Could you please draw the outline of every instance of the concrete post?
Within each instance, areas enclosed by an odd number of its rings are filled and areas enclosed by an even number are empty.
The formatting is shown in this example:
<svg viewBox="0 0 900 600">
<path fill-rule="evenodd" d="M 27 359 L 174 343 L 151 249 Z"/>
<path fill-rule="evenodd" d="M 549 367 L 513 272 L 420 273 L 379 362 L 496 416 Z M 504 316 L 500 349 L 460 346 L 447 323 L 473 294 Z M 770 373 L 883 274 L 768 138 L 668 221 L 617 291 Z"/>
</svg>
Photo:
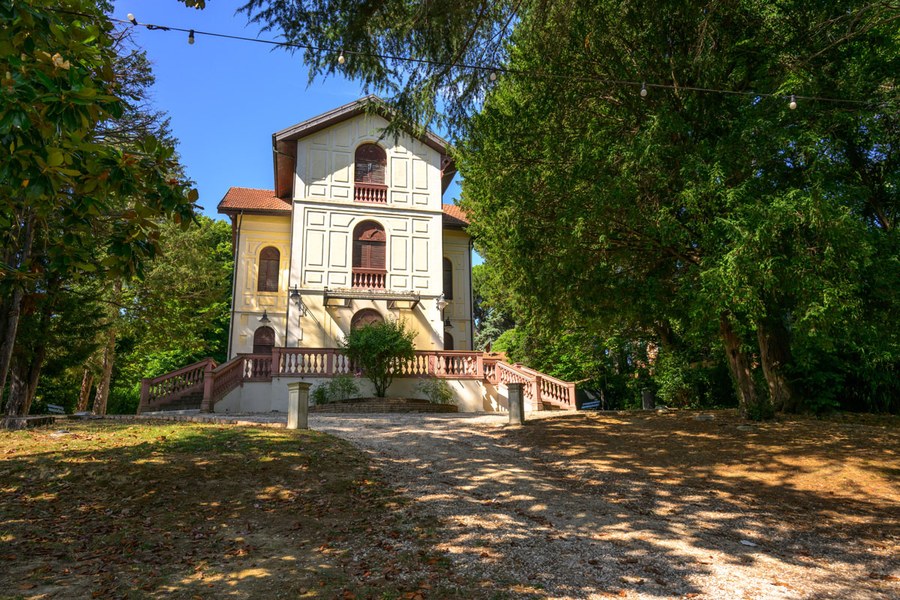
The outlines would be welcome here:
<svg viewBox="0 0 900 600">
<path fill-rule="evenodd" d="M 509 424 L 514 425 L 522 425 L 524 422 L 524 412 L 523 383 L 507 383 L 508 394 L 509 416 Z"/>
<path fill-rule="evenodd" d="M 655 407 L 655 395 L 653 391 L 645 388 L 646 389 L 642 389 L 641 395 L 642 399 L 642 406 L 643 410 L 653 410 Z"/>
<path fill-rule="evenodd" d="M 287 384 L 289 395 L 288 406 L 287 429 L 308 429 L 308 414 L 309 394 L 310 384 L 305 382 L 292 382 Z"/>
</svg>

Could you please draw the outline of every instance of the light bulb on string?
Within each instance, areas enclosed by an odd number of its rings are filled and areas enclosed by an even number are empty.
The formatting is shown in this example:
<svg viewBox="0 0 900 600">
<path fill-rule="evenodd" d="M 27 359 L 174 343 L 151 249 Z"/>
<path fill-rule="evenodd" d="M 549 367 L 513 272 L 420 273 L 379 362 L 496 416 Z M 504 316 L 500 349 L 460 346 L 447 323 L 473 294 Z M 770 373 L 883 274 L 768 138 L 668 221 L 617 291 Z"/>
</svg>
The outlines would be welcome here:
<svg viewBox="0 0 900 600">
<path fill-rule="evenodd" d="M 188 44 L 192 46 L 195 42 L 195 35 L 194 30 L 190 30 L 189 33 L 188 40 Z"/>
<path fill-rule="evenodd" d="M 489 78 L 491 82 L 496 81 L 497 77 L 497 73 L 493 71 L 489 74 Z"/>
<path fill-rule="evenodd" d="M 791 95 L 790 98 L 789 106 L 790 110 L 795 110 L 797 107 L 797 103 L 795 97 L 795 95 Z"/>
<path fill-rule="evenodd" d="M 642 86 L 640 92 L 640 96 L 643 98 L 647 96 L 648 95 L 648 91 L 645 83 L 642 83 Z"/>
<path fill-rule="evenodd" d="M 342 49 L 338 58 L 338 63 L 341 65 L 345 64 L 346 60 L 344 56 L 343 50 Z"/>
<path fill-rule="evenodd" d="M 127 16 L 128 21 L 130 21 L 133 26 L 137 26 L 139 24 L 138 23 L 133 13 L 128 13 Z"/>
</svg>

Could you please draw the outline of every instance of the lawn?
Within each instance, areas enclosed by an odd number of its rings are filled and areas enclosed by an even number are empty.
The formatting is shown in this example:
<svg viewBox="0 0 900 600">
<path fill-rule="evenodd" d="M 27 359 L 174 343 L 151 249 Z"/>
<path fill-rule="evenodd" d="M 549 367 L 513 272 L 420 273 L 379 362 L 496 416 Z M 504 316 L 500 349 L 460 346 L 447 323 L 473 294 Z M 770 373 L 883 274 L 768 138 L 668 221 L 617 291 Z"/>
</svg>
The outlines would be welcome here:
<svg viewBox="0 0 900 600">
<path fill-rule="evenodd" d="M 135 597 L 214 598 L 351 598 L 492 597 L 491 587 L 475 587 L 454 575 L 446 558 L 430 548 L 436 523 L 415 517 L 405 501 L 384 484 L 365 456 L 341 440 L 319 432 L 188 424 L 65 422 L 65 431 L 46 429 L 0 433 L 0 556 L 0 598 L 128 598 Z"/>
</svg>

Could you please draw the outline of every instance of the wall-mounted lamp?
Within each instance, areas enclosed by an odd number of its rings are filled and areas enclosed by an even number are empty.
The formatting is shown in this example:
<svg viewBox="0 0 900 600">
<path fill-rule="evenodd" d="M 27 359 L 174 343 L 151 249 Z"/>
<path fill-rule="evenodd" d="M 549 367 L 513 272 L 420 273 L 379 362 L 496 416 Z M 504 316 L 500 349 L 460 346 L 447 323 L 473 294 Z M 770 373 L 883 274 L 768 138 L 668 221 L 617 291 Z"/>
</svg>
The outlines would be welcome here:
<svg viewBox="0 0 900 600">
<path fill-rule="evenodd" d="M 267 314 L 267 310 L 265 308 L 263 314 L 259 319 L 259 322 L 265 324 L 271 323 L 270 322 L 270 320 Z"/>
<path fill-rule="evenodd" d="M 294 285 L 290 290 L 290 300 L 294 301 L 297 305 L 299 317 L 305 317 L 307 314 L 307 308 L 303 302 L 298 286 Z"/>
<path fill-rule="evenodd" d="M 444 294 L 443 293 L 438 297 L 437 297 L 435 301 L 436 303 L 436 308 L 439 310 L 443 310 L 449 303 L 445 298 Z"/>
<path fill-rule="evenodd" d="M 444 322 L 444 328 L 447 329 L 452 329 L 452 323 L 450 318 L 446 318 Z"/>
</svg>

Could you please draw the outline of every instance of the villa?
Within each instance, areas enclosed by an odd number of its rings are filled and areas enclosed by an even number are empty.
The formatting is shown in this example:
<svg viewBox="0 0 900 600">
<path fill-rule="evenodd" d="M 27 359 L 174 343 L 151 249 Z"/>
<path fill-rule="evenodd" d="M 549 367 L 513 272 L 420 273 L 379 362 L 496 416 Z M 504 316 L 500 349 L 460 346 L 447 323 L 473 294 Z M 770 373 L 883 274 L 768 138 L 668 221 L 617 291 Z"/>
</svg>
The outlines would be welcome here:
<svg viewBox="0 0 900 600">
<path fill-rule="evenodd" d="M 203 410 L 219 412 L 262 412 L 286 410 L 288 382 L 300 378 L 315 385 L 341 374 L 354 374 L 339 345 L 351 329 L 386 319 L 402 320 L 415 335 L 416 359 L 400 368 L 390 393 L 407 397 L 416 396 L 416 385 L 424 376 L 447 379 L 461 412 L 505 410 L 505 383 L 525 382 L 525 401 L 531 410 L 547 407 L 574 409 L 574 385 L 472 350 L 474 334 L 471 275 L 472 239 L 466 231 L 468 217 L 458 206 L 443 203 L 443 196 L 456 172 L 448 143 L 431 132 L 393 136 L 383 134 L 392 114 L 378 98 L 370 95 L 272 134 L 274 190 L 231 187 L 217 207 L 232 223 L 235 257 L 228 362 L 218 366 L 210 359 L 145 382 L 140 411 L 197 405 Z"/>
</svg>

